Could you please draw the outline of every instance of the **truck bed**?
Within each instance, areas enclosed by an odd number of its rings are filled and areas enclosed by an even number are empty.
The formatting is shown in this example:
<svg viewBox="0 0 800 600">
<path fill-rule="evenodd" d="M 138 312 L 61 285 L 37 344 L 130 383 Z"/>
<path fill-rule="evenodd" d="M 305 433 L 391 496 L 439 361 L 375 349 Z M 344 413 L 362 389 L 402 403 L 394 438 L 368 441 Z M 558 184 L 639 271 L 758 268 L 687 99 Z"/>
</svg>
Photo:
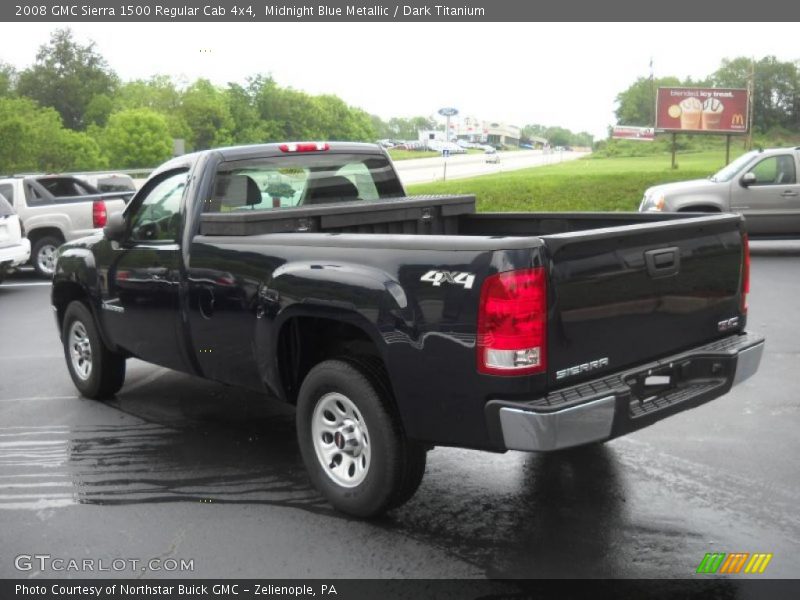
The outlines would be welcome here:
<svg viewBox="0 0 800 600">
<path fill-rule="evenodd" d="M 265 211 L 243 209 L 224 213 L 204 213 L 201 218 L 200 234 L 211 236 L 243 236 L 280 233 L 339 233 L 491 236 L 518 236 L 525 237 L 564 233 L 690 218 L 697 215 L 678 213 L 599 212 L 595 213 L 476 213 L 476 201 L 474 195 L 455 195 L 451 196 L 412 196 L 372 202 L 349 202 Z"/>
</svg>

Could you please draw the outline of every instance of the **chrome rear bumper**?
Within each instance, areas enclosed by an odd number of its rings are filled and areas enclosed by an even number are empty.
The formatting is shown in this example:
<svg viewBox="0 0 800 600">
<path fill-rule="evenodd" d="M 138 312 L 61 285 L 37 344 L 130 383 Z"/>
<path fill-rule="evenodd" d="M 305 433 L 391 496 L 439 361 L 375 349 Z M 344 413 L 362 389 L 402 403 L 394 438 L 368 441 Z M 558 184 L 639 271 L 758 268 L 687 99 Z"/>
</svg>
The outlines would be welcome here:
<svg viewBox="0 0 800 600">
<path fill-rule="evenodd" d="M 603 441 L 643 427 L 676 413 L 717 398 L 756 373 L 763 354 L 764 338 L 748 333 L 728 338 L 642 366 L 576 386 L 528 403 L 491 401 L 486 409 L 498 419 L 505 449 L 528 451 L 551 451 Z M 697 366 L 691 370 L 700 371 L 702 376 L 689 377 L 672 387 L 650 394 L 636 388 L 635 382 L 655 371 L 677 372 L 694 361 Z M 587 390 L 604 390 L 592 397 Z"/>
</svg>

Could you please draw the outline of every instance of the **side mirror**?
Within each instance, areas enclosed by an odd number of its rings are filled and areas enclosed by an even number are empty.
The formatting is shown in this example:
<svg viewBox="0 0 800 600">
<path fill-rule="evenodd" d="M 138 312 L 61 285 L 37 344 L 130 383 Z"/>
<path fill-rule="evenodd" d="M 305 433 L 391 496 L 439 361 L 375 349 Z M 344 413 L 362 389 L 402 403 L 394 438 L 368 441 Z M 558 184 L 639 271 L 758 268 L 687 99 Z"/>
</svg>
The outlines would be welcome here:
<svg viewBox="0 0 800 600">
<path fill-rule="evenodd" d="M 751 172 L 747 172 L 742 176 L 740 180 L 740 184 L 744 187 L 748 187 L 756 183 L 757 183 L 757 178 L 755 174 Z"/>
<path fill-rule="evenodd" d="M 110 241 L 122 242 L 126 228 L 124 217 L 122 212 L 115 212 L 108 217 L 107 223 L 103 230 L 106 238 Z"/>
</svg>

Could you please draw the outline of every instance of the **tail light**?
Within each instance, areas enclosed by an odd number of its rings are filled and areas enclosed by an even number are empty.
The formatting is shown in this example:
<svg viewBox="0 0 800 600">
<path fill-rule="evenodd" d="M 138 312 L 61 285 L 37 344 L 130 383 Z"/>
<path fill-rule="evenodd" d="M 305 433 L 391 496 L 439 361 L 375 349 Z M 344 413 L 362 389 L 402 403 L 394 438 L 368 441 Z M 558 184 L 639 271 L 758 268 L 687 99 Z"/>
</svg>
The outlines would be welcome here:
<svg viewBox="0 0 800 600">
<path fill-rule="evenodd" d="M 92 208 L 93 228 L 99 228 L 104 227 L 107 223 L 107 211 L 104 199 L 94 200 Z"/>
<path fill-rule="evenodd" d="M 748 307 L 747 296 L 750 290 L 750 260 L 749 239 L 746 233 L 743 236 L 742 276 L 741 279 L 741 310 L 743 314 L 747 314 Z"/>
<path fill-rule="evenodd" d="M 546 368 L 546 332 L 547 320 L 546 273 L 543 267 L 505 272 L 488 277 L 482 286 L 478 319 L 477 364 L 479 372 L 496 375 L 522 375 L 544 372 Z"/>
<path fill-rule="evenodd" d="M 330 147 L 328 143 L 318 142 L 306 142 L 302 143 L 297 143 L 281 144 L 279 147 L 280 151 L 285 153 L 302 152 L 306 152 L 327 151 Z"/>
</svg>

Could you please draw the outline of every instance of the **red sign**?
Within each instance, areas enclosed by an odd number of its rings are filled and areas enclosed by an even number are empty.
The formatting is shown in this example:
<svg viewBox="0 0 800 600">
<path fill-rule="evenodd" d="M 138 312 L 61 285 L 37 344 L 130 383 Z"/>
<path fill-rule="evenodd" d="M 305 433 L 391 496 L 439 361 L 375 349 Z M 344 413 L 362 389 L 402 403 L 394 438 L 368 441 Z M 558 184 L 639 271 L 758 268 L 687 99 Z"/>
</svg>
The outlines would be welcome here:
<svg viewBox="0 0 800 600">
<path fill-rule="evenodd" d="M 655 139 L 654 130 L 652 127 L 617 126 L 616 126 L 614 126 L 612 134 L 612 138 L 617 139 L 625 139 L 641 141 L 652 141 Z"/>
<path fill-rule="evenodd" d="M 748 94 L 746 89 L 714 88 L 658 88 L 656 130 L 661 131 L 720 133 L 747 133 L 749 125 L 748 120 L 749 111 Z"/>
</svg>

